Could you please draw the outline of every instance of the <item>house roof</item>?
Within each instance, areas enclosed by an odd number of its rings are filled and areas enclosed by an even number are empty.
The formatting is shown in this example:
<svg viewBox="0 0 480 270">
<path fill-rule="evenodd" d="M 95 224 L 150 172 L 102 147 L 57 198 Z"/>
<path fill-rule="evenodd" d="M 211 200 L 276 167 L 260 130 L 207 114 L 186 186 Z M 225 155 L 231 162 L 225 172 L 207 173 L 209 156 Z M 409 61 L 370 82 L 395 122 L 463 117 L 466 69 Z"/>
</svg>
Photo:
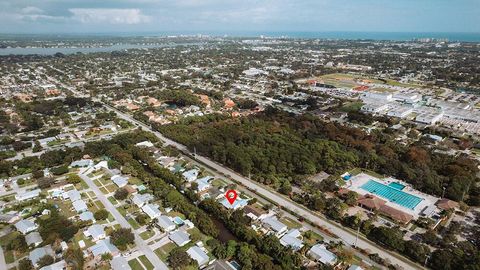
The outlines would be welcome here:
<svg viewBox="0 0 480 270">
<path fill-rule="evenodd" d="M 256 216 L 257 217 L 259 217 L 267 212 L 259 208 L 252 205 L 248 205 L 244 207 L 243 210 L 245 213 L 246 214 L 250 214 L 250 213 Z"/>
<path fill-rule="evenodd" d="M 224 207 L 228 209 L 233 209 L 235 210 L 246 206 L 247 204 L 248 206 L 248 201 L 245 199 L 237 198 L 233 204 L 230 204 L 230 203 L 225 197 L 221 202 Z"/>
<path fill-rule="evenodd" d="M 65 193 L 62 193 L 65 195 L 63 195 L 65 199 L 68 198 L 73 202 L 81 199 L 81 195 L 80 192 L 75 189 L 74 189 L 72 190 L 71 190 Z"/>
<path fill-rule="evenodd" d="M 116 175 L 115 175 L 111 177 L 111 179 L 116 185 L 120 187 L 124 186 L 128 184 L 128 177 Z"/>
<path fill-rule="evenodd" d="M 28 246 L 34 244 L 35 245 L 40 243 L 43 242 L 42 238 L 38 232 L 31 232 L 25 236 L 25 240 Z"/>
<path fill-rule="evenodd" d="M 116 256 L 118 257 L 113 258 L 110 263 L 112 269 L 115 270 L 131 270 L 131 268 L 125 258 L 121 256 Z"/>
<path fill-rule="evenodd" d="M 184 178 L 188 181 L 195 181 L 193 180 L 197 179 L 198 173 L 199 175 L 199 170 L 197 169 L 192 169 L 183 173 L 182 174 Z"/>
<path fill-rule="evenodd" d="M 100 238 L 100 237 L 105 235 L 105 233 L 104 226 L 99 224 L 94 224 L 89 227 L 86 232 L 88 232 L 86 233 L 92 237 L 92 238 L 96 239 Z"/>
<path fill-rule="evenodd" d="M 95 245 L 89 248 L 89 249 L 95 257 L 106 253 L 110 253 L 111 254 L 119 252 L 118 248 L 117 248 L 112 244 L 111 244 L 109 239 L 104 239 L 99 241 L 95 244 Z"/>
<path fill-rule="evenodd" d="M 14 224 L 14 225 L 18 231 L 24 233 L 28 232 L 37 228 L 37 225 L 33 222 L 29 220 L 21 220 Z"/>
<path fill-rule="evenodd" d="M 53 257 L 54 253 L 50 245 L 48 245 L 46 246 L 37 248 L 30 252 L 29 257 L 29 258 L 32 262 L 35 265 L 38 261 L 38 260 L 46 255 L 49 255 Z"/>
<path fill-rule="evenodd" d="M 74 201 L 72 204 L 74 208 L 77 212 L 81 212 L 87 210 L 88 208 L 85 202 L 84 201 L 80 199 L 81 200 Z"/>
<path fill-rule="evenodd" d="M 192 259 L 196 260 L 197 261 L 199 266 L 206 264 L 209 260 L 209 257 L 200 247 L 196 246 L 192 246 L 186 251 Z"/>
<path fill-rule="evenodd" d="M 143 206 L 142 209 L 150 218 L 155 218 L 161 215 L 161 211 L 159 210 L 159 206 L 155 204 L 147 204 Z"/>
<path fill-rule="evenodd" d="M 93 213 L 89 211 L 84 211 L 86 212 L 82 212 L 79 216 L 80 220 L 85 221 L 87 221 L 91 220 L 93 223 L 95 220 L 94 215 Z"/>
<path fill-rule="evenodd" d="M 357 203 L 369 209 L 374 210 L 374 209 L 377 210 L 381 207 L 386 204 L 386 201 L 383 200 L 375 196 L 371 195 L 365 195 L 357 200 Z"/>
<path fill-rule="evenodd" d="M 154 198 L 153 195 L 146 193 L 144 194 L 137 194 L 133 195 L 132 199 L 133 203 L 137 205 L 138 206 L 142 205 L 146 203 Z"/>
<path fill-rule="evenodd" d="M 264 219 L 263 218 L 263 223 L 267 225 L 268 227 L 277 232 L 280 232 L 287 229 L 287 226 L 279 221 L 276 217 L 268 217 Z"/>
<path fill-rule="evenodd" d="M 444 210 L 446 210 L 455 209 L 459 207 L 459 204 L 457 202 L 447 199 L 441 199 L 437 201 L 436 205 L 440 208 Z"/>
<path fill-rule="evenodd" d="M 294 230 L 291 230 L 280 239 L 280 242 L 283 246 L 290 247 L 294 250 L 298 250 L 303 247 L 304 244 L 303 244 L 302 240 L 299 239 L 300 233 L 297 229 L 292 229 Z"/>
<path fill-rule="evenodd" d="M 179 246 L 183 246 L 184 245 L 190 241 L 189 234 L 185 232 L 178 230 L 169 235 L 169 238 Z"/>
<path fill-rule="evenodd" d="M 350 270 L 362 270 L 364 269 L 360 266 L 356 265 L 352 265 L 347 269 Z"/>
<path fill-rule="evenodd" d="M 15 195 L 15 199 L 20 201 L 25 200 L 31 199 L 39 196 L 39 195 L 41 191 L 40 189 L 36 189 L 24 193 Z"/>
<path fill-rule="evenodd" d="M 330 265 L 334 264 L 337 258 L 336 255 L 326 249 L 324 245 L 318 244 L 316 244 L 310 249 L 309 253 L 318 260 L 324 264 L 330 264 Z"/>
<path fill-rule="evenodd" d="M 166 216 L 162 215 L 157 218 L 157 222 L 163 229 L 167 229 L 171 227 L 172 226 L 176 226 L 174 222 L 171 219 Z"/>
<path fill-rule="evenodd" d="M 382 205 L 379 210 L 379 212 L 399 222 L 404 224 L 408 224 L 414 217 L 411 215 L 407 213 L 389 206 L 387 205 Z"/>
<path fill-rule="evenodd" d="M 40 268 L 40 270 L 63 270 L 65 269 L 67 265 L 65 261 L 63 260 L 60 261 L 55 263 L 44 267 Z"/>
</svg>

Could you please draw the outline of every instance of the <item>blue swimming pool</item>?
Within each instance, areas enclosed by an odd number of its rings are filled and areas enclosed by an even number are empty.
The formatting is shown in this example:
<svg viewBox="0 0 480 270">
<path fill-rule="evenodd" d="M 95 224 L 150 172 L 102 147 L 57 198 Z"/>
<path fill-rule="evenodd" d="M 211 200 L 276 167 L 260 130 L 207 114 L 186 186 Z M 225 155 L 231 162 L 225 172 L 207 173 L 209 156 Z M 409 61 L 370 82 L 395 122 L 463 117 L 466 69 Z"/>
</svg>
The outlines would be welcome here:
<svg viewBox="0 0 480 270">
<path fill-rule="evenodd" d="M 398 189 L 391 186 L 388 186 L 373 180 L 369 180 L 369 181 L 361 186 L 362 189 L 386 199 L 389 201 L 399 205 L 413 210 L 422 200 L 422 199 L 413 195 L 404 192 Z"/>
<path fill-rule="evenodd" d="M 406 186 L 397 182 L 392 182 L 387 186 L 389 186 L 396 189 L 401 190 L 403 190 L 405 187 Z"/>
</svg>

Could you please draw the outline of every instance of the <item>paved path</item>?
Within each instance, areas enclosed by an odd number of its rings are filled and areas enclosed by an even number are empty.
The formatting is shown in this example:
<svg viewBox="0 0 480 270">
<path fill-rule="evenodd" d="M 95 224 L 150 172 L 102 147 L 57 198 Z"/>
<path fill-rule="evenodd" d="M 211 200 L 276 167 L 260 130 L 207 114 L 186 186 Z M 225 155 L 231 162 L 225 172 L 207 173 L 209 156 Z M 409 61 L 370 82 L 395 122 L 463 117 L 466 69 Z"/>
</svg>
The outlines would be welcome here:
<svg viewBox="0 0 480 270">
<path fill-rule="evenodd" d="M 224 166 L 200 155 L 196 155 L 196 160 L 219 172 L 228 176 L 246 187 L 251 189 L 263 196 L 275 202 L 276 204 L 293 212 L 312 222 L 325 228 L 336 235 L 348 246 L 354 246 L 356 239 L 356 235 L 354 231 L 328 219 L 323 216 L 316 213 L 299 204 L 295 203 L 286 197 L 267 187 L 248 179 Z M 360 236 L 356 242 L 357 246 L 368 250 L 372 253 L 376 253 L 384 259 L 388 259 L 392 264 L 397 265 L 405 269 L 425 269 L 421 266 L 396 253 L 383 248 L 362 236 Z M 145 129 L 150 131 L 167 144 L 173 146 L 190 155 L 194 156 L 185 146 L 167 138 L 157 131 L 155 131 L 149 126 L 135 119 L 131 116 L 116 109 L 109 105 L 103 104 L 110 110 L 116 112 L 119 117 Z"/>
<path fill-rule="evenodd" d="M 110 212 L 113 216 L 119 223 L 122 227 L 127 228 L 131 228 L 135 235 L 135 242 L 137 247 L 150 261 L 155 267 L 155 269 L 163 270 L 167 270 L 168 268 L 165 263 L 158 258 L 158 257 L 136 231 L 128 222 L 118 211 L 100 190 L 93 182 L 89 177 L 83 174 L 79 174 L 79 175 L 96 195 L 98 199 L 102 202 L 108 212 Z"/>
<path fill-rule="evenodd" d="M 0 245 L 0 269 L 8 269 L 5 259 L 2 247 Z"/>
</svg>

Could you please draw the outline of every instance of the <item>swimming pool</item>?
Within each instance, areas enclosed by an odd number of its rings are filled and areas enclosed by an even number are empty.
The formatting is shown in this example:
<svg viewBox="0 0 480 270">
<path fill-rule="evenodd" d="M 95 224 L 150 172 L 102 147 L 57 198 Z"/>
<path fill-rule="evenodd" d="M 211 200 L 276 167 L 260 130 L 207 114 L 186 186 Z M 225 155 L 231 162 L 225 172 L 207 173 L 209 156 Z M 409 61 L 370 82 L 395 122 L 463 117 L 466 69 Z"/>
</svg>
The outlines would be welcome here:
<svg viewBox="0 0 480 270">
<path fill-rule="evenodd" d="M 374 194 L 386 199 L 389 201 L 399 205 L 413 210 L 422 200 L 422 199 L 413 195 L 404 192 L 398 189 L 391 186 L 388 186 L 373 180 L 369 180 L 369 181 L 362 185 L 360 188 Z"/>
<path fill-rule="evenodd" d="M 403 190 L 405 187 L 406 186 L 397 182 L 392 182 L 387 186 L 389 186 L 396 189 L 401 190 Z"/>
</svg>

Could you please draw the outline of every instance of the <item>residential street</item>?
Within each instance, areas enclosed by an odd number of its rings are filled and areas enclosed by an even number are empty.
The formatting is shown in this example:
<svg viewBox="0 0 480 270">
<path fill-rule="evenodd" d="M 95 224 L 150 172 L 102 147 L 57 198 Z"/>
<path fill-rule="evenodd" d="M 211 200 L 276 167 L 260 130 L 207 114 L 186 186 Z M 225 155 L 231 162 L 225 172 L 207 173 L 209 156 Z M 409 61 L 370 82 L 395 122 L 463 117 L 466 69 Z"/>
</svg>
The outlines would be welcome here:
<svg viewBox="0 0 480 270">
<path fill-rule="evenodd" d="M 168 269 L 165 263 L 159 259 L 157 255 L 153 251 L 128 222 L 118 211 L 100 190 L 89 177 L 83 174 L 78 174 L 93 191 L 105 207 L 107 211 L 111 213 L 121 226 L 125 228 L 131 228 L 135 235 L 135 243 L 138 250 L 145 254 L 148 259 L 155 267 L 155 269 L 164 270 Z"/>
</svg>

